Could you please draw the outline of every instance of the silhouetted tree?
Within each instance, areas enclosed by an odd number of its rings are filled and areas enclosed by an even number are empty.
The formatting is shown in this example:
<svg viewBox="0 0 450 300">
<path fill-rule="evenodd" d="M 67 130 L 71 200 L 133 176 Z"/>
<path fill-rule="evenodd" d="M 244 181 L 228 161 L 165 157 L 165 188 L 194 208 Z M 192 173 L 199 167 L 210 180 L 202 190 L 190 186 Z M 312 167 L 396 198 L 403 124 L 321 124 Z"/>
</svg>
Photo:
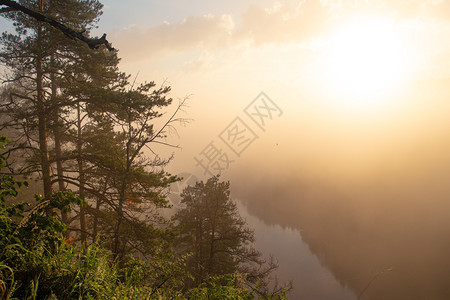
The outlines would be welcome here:
<svg viewBox="0 0 450 300">
<path fill-rule="evenodd" d="M 219 176 L 208 178 L 206 184 L 202 181 L 184 189 L 181 195 L 181 204 L 185 206 L 177 212 L 173 219 L 177 222 L 180 235 L 176 243 L 178 250 L 184 253 L 192 253 L 191 257 L 187 261 L 187 266 L 194 278 L 193 282 L 188 283 L 188 287 L 197 286 L 206 280 L 210 276 L 229 274 L 238 272 L 243 274 L 247 285 L 263 294 L 268 294 L 269 275 L 277 267 L 272 258 L 268 263 L 261 258 L 262 254 L 253 248 L 254 232 L 248 228 L 245 221 L 239 214 L 235 203 L 230 197 L 230 182 L 219 182 Z"/>
</svg>

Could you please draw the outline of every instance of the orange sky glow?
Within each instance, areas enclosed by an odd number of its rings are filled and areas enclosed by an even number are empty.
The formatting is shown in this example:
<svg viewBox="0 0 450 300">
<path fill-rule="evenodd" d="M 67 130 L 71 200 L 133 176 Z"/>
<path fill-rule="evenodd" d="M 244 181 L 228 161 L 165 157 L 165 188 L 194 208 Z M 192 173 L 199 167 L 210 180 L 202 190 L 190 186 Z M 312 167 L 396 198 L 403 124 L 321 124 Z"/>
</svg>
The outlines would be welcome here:
<svg viewBox="0 0 450 300">
<path fill-rule="evenodd" d="M 447 92 L 439 82 L 449 79 L 450 45 L 449 39 L 450 23 L 444 12 L 450 11 L 447 1 L 264 1 L 257 4 L 253 1 L 231 2 L 228 8 L 210 3 L 209 13 L 194 0 L 189 13 L 166 16 L 171 20 L 155 21 L 151 24 L 136 16 L 121 28 L 109 25 L 108 20 L 114 16 L 114 1 L 106 5 L 104 26 L 110 26 L 109 38 L 120 51 L 123 68 L 141 80 L 165 81 L 172 86 L 175 99 L 191 95 L 185 117 L 195 120 L 189 126 L 180 128 L 180 137 L 173 140 L 183 148 L 176 156 L 175 168 L 195 170 L 193 158 L 213 139 L 262 91 L 275 100 L 286 113 L 259 140 L 251 157 L 243 156 L 245 160 L 260 164 L 258 153 L 263 152 L 264 144 L 277 139 L 280 146 L 276 151 L 295 152 L 300 165 L 304 159 L 306 169 L 312 152 L 317 154 L 313 161 L 341 165 L 336 161 L 329 161 L 319 154 L 331 147 L 343 156 L 361 157 L 382 155 L 382 150 L 393 129 L 404 130 L 407 123 L 412 126 L 420 119 L 423 125 L 418 129 L 417 144 L 421 135 L 435 134 L 441 130 L 433 127 L 439 118 L 423 119 L 429 116 L 447 117 L 442 110 L 443 101 L 429 95 L 436 94 L 440 97 Z M 361 141 L 361 137 L 370 132 L 375 147 L 369 142 L 356 150 L 343 141 Z M 402 144 L 415 142 L 405 137 L 391 142 Z M 304 135 L 300 151 L 297 141 Z M 150 15 L 157 13 L 158 7 L 154 6 Z M 339 134 L 341 139 L 336 140 L 333 134 Z M 417 115 L 424 110 L 429 113 Z"/>
</svg>

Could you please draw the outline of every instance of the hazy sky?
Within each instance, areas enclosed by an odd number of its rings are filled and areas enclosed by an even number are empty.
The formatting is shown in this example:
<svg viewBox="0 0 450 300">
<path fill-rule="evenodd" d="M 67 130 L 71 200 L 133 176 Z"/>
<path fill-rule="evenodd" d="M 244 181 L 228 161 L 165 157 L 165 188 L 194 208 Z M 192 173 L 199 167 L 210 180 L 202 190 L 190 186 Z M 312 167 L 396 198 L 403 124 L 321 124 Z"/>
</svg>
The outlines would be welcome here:
<svg viewBox="0 0 450 300">
<path fill-rule="evenodd" d="M 138 80 L 165 81 L 172 86 L 174 99 L 191 95 L 185 117 L 195 119 L 190 125 L 179 130 L 180 138 L 173 136 L 173 141 L 184 148 L 176 152 L 175 168 L 195 168 L 194 158 L 237 117 L 246 117 L 242 110 L 263 90 L 285 113 L 279 118 L 274 118 L 266 131 L 254 131 L 259 137 L 233 164 L 251 160 L 258 165 L 263 152 L 275 150 L 283 157 L 304 159 L 310 165 L 325 163 L 331 168 L 339 169 L 347 158 L 364 159 L 368 165 L 373 165 L 381 153 L 400 140 L 404 144 L 413 143 L 414 137 L 403 134 L 405 128 L 417 125 L 417 118 L 422 118 L 423 105 L 442 113 L 442 103 L 427 102 L 424 98 L 432 92 L 442 96 L 441 91 L 427 84 L 428 80 L 447 79 L 450 74 L 450 2 L 437 0 L 423 1 L 196 1 L 104 1 L 104 14 L 100 23 L 99 32 L 107 32 L 110 41 L 118 48 L 124 70 L 138 76 Z M 428 117 L 416 131 L 429 133 L 431 120 L 437 123 L 440 118 Z M 325 154 L 332 147 L 336 155 L 331 158 Z"/>
<path fill-rule="evenodd" d="M 109 33 L 110 38 L 119 49 L 125 64 L 148 64 L 152 68 L 166 66 L 173 72 L 182 71 L 212 71 L 230 64 L 245 61 L 249 64 L 254 62 L 245 56 L 248 52 L 261 54 L 277 53 L 276 57 L 281 59 L 279 51 L 283 51 L 281 64 L 286 63 L 300 73 L 305 70 L 306 65 L 304 57 L 323 50 L 335 28 L 355 18 L 382 18 L 394 23 L 392 27 L 401 34 L 404 45 L 424 56 L 432 54 L 437 59 L 441 59 L 433 54 L 446 55 L 448 44 L 445 38 L 449 29 L 449 22 L 446 13 L 450 14 L 450 3 L 445 1 L 301 1 L 235 1 L 104 1 L 104 14 L 100 23 L 100 29 Z M 420 60 L 419 54 L 413 59 Z"/>
<path fill-rule="evenodd" d="M 312 171 L 327 169 L 345 171 L 361 167 L 360 158 L 366 166 L 373 166 L 391 150 L 401 152 L 401 146 L 418 144 L 421 136 L 445 134 L 440 127 L 447 117 L 447 101 L 438 101 L 448 90 L 445 80 L 450 77 L 450 2 L 437 0 L 343 1 L 324 0 L 290 1 L 251 1 L 147 0 L 103 1 L 104 11 L 97 34 L 106 33 L 122 59 L 121 68 L 133 76 L 138 75 L 138 81 L 154 80 L 159 84 L 165 83 L 172 86 L 175 102 L 189 95 L 188 106 L 182 116 L 194 120 L 186 127 L 179 127 L 179 137 L 173 135 L 169 141 L 181 146 L 183 150 L 176 150 L 173 172 L 192 171 L 196 168 L 194 158 L 211 143 L 221 144 L 220 135 L 237 116 L 246 123 L 258 138 L 239 156 L 228 153 L 233 161 L 229 168 L 253 162 L 256 166 L 269 162 L 264 156 L 275 151 L 280 160 L 293 161 Z M 284 113 L 267 123 L 265 130 L 261 130 L 245 115 L 244 110 L 263 90 Z M 222 143 L 223 152 L 231 150 Z M 328 155 L 331 148 L 335 155 Z M 350 158 L 357 163 L 348 163 Z"/>
</svg>

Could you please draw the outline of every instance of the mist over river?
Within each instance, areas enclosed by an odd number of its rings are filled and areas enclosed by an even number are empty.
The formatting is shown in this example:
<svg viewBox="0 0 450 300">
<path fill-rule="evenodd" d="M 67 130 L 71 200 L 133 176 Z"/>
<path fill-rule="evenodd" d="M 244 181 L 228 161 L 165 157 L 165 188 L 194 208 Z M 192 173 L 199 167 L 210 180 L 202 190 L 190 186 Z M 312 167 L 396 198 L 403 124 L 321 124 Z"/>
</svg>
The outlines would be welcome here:
<svg viewBox="0 0 450 300">
<path fill-rule="evenodd" d="M 324 299 L 345 300 L 356 299 L 355 294 L 347 287 L 341 284 L 334 276 L 319 260 L 310 250 L 308 245 L 302 239 L 301 234 L 298 230 L 277 225 L 266 224 L 255 216 L 250 215 L 245 204 L 237 199 L 238 209 L 241 216 L 245 218 L 250 228 L 254 229 L 255 233 L 255 248 L 262 252 L 266 258 L 270 255 L 274 256 L 278 262 L 279 266 L 278 270 L 273 274 L 277 277 L 279 285 L 291 280 L 293 284 L 293 288 L 288 294 L 291 299 Z"/>
<path fill-rule="evenodd" d="M 355 114 L 318 105 L 320 98 L 296 103 L 280 96 L 274 97 L 285 112 L 279 119 L 273 120 L 267 130 L 238 157 L 222 175 L 222 179 L 230 181 L 232 198 L 238 199 L 240 211 L 256 234 L 256 247 L 266 255 L 273 254 L 280 262 L 278 274 L 281 282 L 291 279 L 294 284 L 291 299 L 450 299 L 450 188 L 450 102 L 449 79 L 421 82 L 390 101 L 404 104 L 381 111 L 368 111 Z M 181 162 L 192 162 L 194 154 L 216 136 L 213 131 L 200 145 L 180 158 Z M 206 177 L 198 168 L 183 167 L 204 181 Z"/>
</svg>

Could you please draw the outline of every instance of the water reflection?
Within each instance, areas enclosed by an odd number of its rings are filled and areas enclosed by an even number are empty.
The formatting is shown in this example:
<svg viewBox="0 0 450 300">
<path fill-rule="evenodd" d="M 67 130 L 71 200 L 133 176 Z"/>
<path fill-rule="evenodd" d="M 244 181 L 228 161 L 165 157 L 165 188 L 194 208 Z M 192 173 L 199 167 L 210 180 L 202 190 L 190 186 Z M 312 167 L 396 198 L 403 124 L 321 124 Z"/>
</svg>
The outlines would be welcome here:
<svg viewBox="0 0 450 300">
<path fill-rule="evenodd" d="M 302 239 L 317 258 L 334 276 L 341 285 L 349 288 L 362 299 L 450 299 L 450 136 L 449 131 L 450 121 L 450 79 L 441 81 L 419 82 L 401 97 L 405 109 L 392 110 L 387 114 L 365 118 L 361 115 L 354 117 L 319 110 L 311 118 L 302 110 L 291 110 L 293 121 L 288 122 L 288 112 L 284 120 L 291 126 L 279 130 L 272 136 L 266 134 L 265 139 L 246 153 L 246 158 L 233 167 L 229 176 L 232 183 L 232 190 L 235 197 L 246 201 L 248 212 L 266 223 L 300 230 Z M 278 241 L 275 234 L 272 249 L 294 247 L 290 241 Z M 287 264 L 299 263 L 293 255 Z M 326 290 L 326 285 L 319 285 L 317 290 Z M 283 141 L 284 131 L 289 136 Z M 275 141 L 278 146 L 270 146 Z"/>
<path fill-rule="evenodd" d="M 270 225 L 265 223 L 256 217 L 249 214 L 246 206 L 242 202 L 237 201 L 240 214 L 246 219 L 250 228 L 254 229 L 256 238 L 255 247 L 267 255 L 271 254 L 275 256 L 279 263 L 279 268 L 276 274 L 280 284 L 292 279 L 294 287 L 288 296 L 292 299 L 324 299 L 343 300 L 356 299 L 355 294 L 347 287 L 341 285 L 327 268 L 323 266 L 315 255 L 311 253 L 308 245 L 303 241 L 299 231 L 295 229 L 284 228 L 279 225 Z"/>
<path fill-rule="evenodd" d="M 300 275 L 300 282 L 308 279 L 307 272 L 315 276 L 309 264 L 305 264 L 301 256 L 305 252 L 298 234 L 297 243 L 292 230 L 283 230 L 279 225 L 301 230 L 302 239 L 308 245 L 310 250 L 344 287 L 348 285 L 355 295 L 363 294 L 362 299 L 450 299 L 450 217 L 450 206 L 448 202 L 450 174 L 443 169 L 439 177 L 435 169 L 433 174 L 426 172 L 416 178 L 397 176 L 395 181 L 387 175 L 382 178 L 374 178 L 365 184 L 361 183 L 357 186 L 348 186 L 338 189 L 312 183 L 289 185 L 290 180 L 258 182 L 240 188 L 235 184 L 235 194 L 241 195 L 241 199 L 248 199 L 247 206 L 249 213 L 272 225 L 251 224 L 257 230 L 262 246 L 272 250 L 283 261 L 286 257 L 287 274 L 302 272 L 301 268 L 308 270 L 304 276 Z M 327 291 L 329 285 L 312 280 L 312 288 L 307 290 Z M 336 292 L 336 297 L 330 292 L 331 298 L 346 297 L 344 293 Z M 305 287 L 296 281 L 296 286 L 300 290 Z M 322 299 L 321 296 L 308 297 L 305 299 Z M 295 257 L 294 252 L 298 248 L 299 256 Z M 251 190 L 247 186 L 259 187 Z M 248 218 L 252 223 L 256 219 Z"/>
</svg>

